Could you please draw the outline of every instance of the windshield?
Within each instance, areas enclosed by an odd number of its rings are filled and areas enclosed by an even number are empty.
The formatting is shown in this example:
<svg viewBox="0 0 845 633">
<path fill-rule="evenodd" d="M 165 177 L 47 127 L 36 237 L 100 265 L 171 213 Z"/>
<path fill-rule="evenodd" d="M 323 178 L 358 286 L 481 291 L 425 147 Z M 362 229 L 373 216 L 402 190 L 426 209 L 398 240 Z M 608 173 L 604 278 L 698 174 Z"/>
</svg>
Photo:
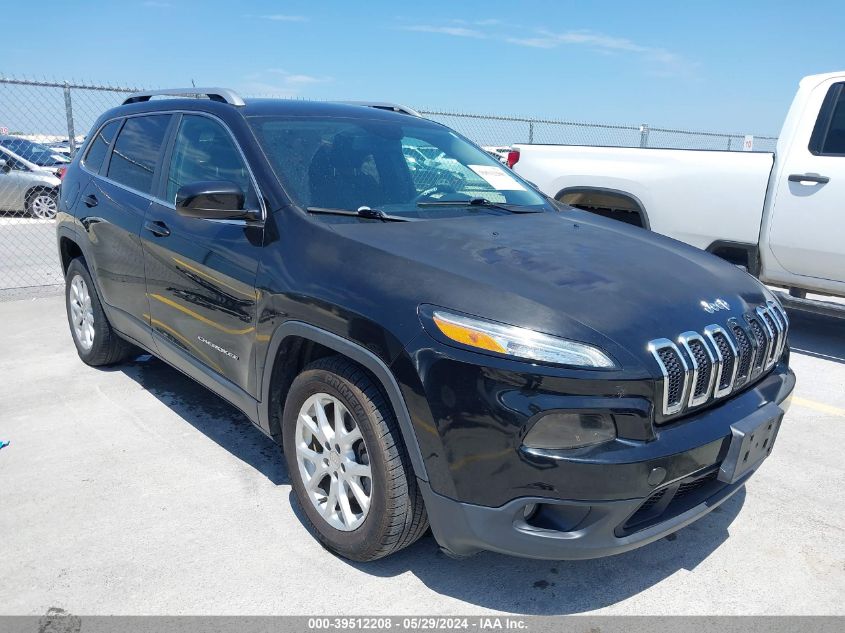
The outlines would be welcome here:
<svg viewBox="0 0 845 633">
<path fill-rule="evenodd" d="M 0 140 L 0 145 L 27 161 L 39 166 L 54 166 L 64 164 L 70 162 L 67 158 L 62 156 L 55 151 L 47 147 L 22 138 L 6 138 Z"/>
<path fill-rule="evenodd" d="M 517 176 L 486 153 L 447 128 L 410 117 L 404 122 L 350 118 L 284 117 L 261 116 L 251 118 L 250 122 L 278 177 L 288 193 L 299 206 L 355 210 L 365 206 L 391 214 L 416 218 L 438 218 L 447 216 L 508 213 L 508 206 L 539 211 L 551 210 L 545 199 Z"/>
</svg>

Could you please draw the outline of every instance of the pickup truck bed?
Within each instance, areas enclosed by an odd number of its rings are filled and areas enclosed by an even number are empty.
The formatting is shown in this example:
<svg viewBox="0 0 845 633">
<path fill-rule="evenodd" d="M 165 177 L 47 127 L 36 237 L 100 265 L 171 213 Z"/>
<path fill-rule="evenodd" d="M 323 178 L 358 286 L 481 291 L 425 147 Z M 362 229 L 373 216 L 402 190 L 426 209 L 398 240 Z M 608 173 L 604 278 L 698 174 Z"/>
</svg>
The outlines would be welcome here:
<svg viewBox="0 0 845 633">
<path fill-rule="evenodd" d="M 538 184 L 545 193 L 568 203 L 642 226 L 701 248 L 712 250 L 733 242 L 755 245 L 758 240 L 766 191 L 774 161 L 774 154 L 767 152 L 748 152 L 541 145 L 515 145 L 521 157 L 513 169 L 526 179 Z"/>
</svg>

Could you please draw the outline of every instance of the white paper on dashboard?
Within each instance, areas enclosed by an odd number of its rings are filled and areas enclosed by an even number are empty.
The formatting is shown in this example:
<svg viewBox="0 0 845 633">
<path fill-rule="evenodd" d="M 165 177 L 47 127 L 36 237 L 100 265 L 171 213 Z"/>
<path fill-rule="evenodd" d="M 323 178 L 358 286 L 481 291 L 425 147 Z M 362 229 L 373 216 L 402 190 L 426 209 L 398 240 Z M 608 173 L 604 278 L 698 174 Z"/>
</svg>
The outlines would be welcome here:
<svg viewBox="0 0 845 633">
<path fill-rule="evenodd" d="M 496 190 L 525 190 L 525 188 L 509 174 L 503 169 L 495 166 L 481 165 L 469 165 L 467 166 Z"/>
</svg>

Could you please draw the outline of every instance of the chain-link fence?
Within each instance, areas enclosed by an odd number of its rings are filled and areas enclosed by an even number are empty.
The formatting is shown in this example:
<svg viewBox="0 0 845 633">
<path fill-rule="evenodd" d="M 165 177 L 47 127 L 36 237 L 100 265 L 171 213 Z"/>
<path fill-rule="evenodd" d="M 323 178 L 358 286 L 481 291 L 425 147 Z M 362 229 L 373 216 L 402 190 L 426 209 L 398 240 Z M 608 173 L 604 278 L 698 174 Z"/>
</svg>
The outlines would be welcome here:
<svg viewBox="0 0 845 633">
<path fill-rule="evenodd" d="M 70 82 L 38 81 L 0 76 L 0 300 L 56 291 L 62 282 L 53 223 L 61 172 L 83 141 L 93 123 L 102 112 L 121 103 L 128 93 L 135 92 L 138 88 Z M 469 114 L 423 109 L 422 115 L 445 124 L 485 147 L 504 148 L 516 143 L 546 143 L 579 145 L 728 150 L 742 150 L 746 135 L 668 129 L 641 125 L 596 124 L 548 119 Z M 773 151 L 777 138 L 769 136 L 756 136 L 753 140 L 754 150 Z"/>
<path fill-rule="evenodd" d="M 53 221 L 61 172 L 83 140 L 97 117 L 104 111 L 119 104 L 134 89 L 100 85 L 28 80 L 0 77 L 0 300 L 40 294 L 62 284 Z"/>
<path fill-rule="evenodd" d="M 646 124 L 632 125 L 602 124 L 550 119 L 471 114 L 421 109 L 420 114 L 453 128 L 483 147 L 505 147 L 519 143 L 683 149 L 742 151 L 747 139 L 754 151 L 774 151 L 778 137 L 696 131 L 655 127 Z"/>
</svg>

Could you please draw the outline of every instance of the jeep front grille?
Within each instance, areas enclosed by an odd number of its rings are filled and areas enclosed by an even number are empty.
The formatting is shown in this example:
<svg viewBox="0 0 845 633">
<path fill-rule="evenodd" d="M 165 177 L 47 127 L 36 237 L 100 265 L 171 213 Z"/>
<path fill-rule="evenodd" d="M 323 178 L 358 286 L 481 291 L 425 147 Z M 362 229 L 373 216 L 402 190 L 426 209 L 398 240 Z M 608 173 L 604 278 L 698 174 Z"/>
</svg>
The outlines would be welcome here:
<svg viewBox="0 0 845 633">
<path fill-rule="evenodd" d="M 664 416 L 671 416 L 727 396 L 756 379 L 773 367 L 784 351 L 788 326 L 788 317 L 780 305 L 772 301 L 744 316 L 744 321 L 732 317 L 724 326 L 717 324 L 708 325 L 701 333 L 690 331 L 682 333 L 675 341 L 668 339 L 656 339 L 649 342 L 648 347 L 662 374 L 660 384 L 662 412 Z"/>
</svg>

